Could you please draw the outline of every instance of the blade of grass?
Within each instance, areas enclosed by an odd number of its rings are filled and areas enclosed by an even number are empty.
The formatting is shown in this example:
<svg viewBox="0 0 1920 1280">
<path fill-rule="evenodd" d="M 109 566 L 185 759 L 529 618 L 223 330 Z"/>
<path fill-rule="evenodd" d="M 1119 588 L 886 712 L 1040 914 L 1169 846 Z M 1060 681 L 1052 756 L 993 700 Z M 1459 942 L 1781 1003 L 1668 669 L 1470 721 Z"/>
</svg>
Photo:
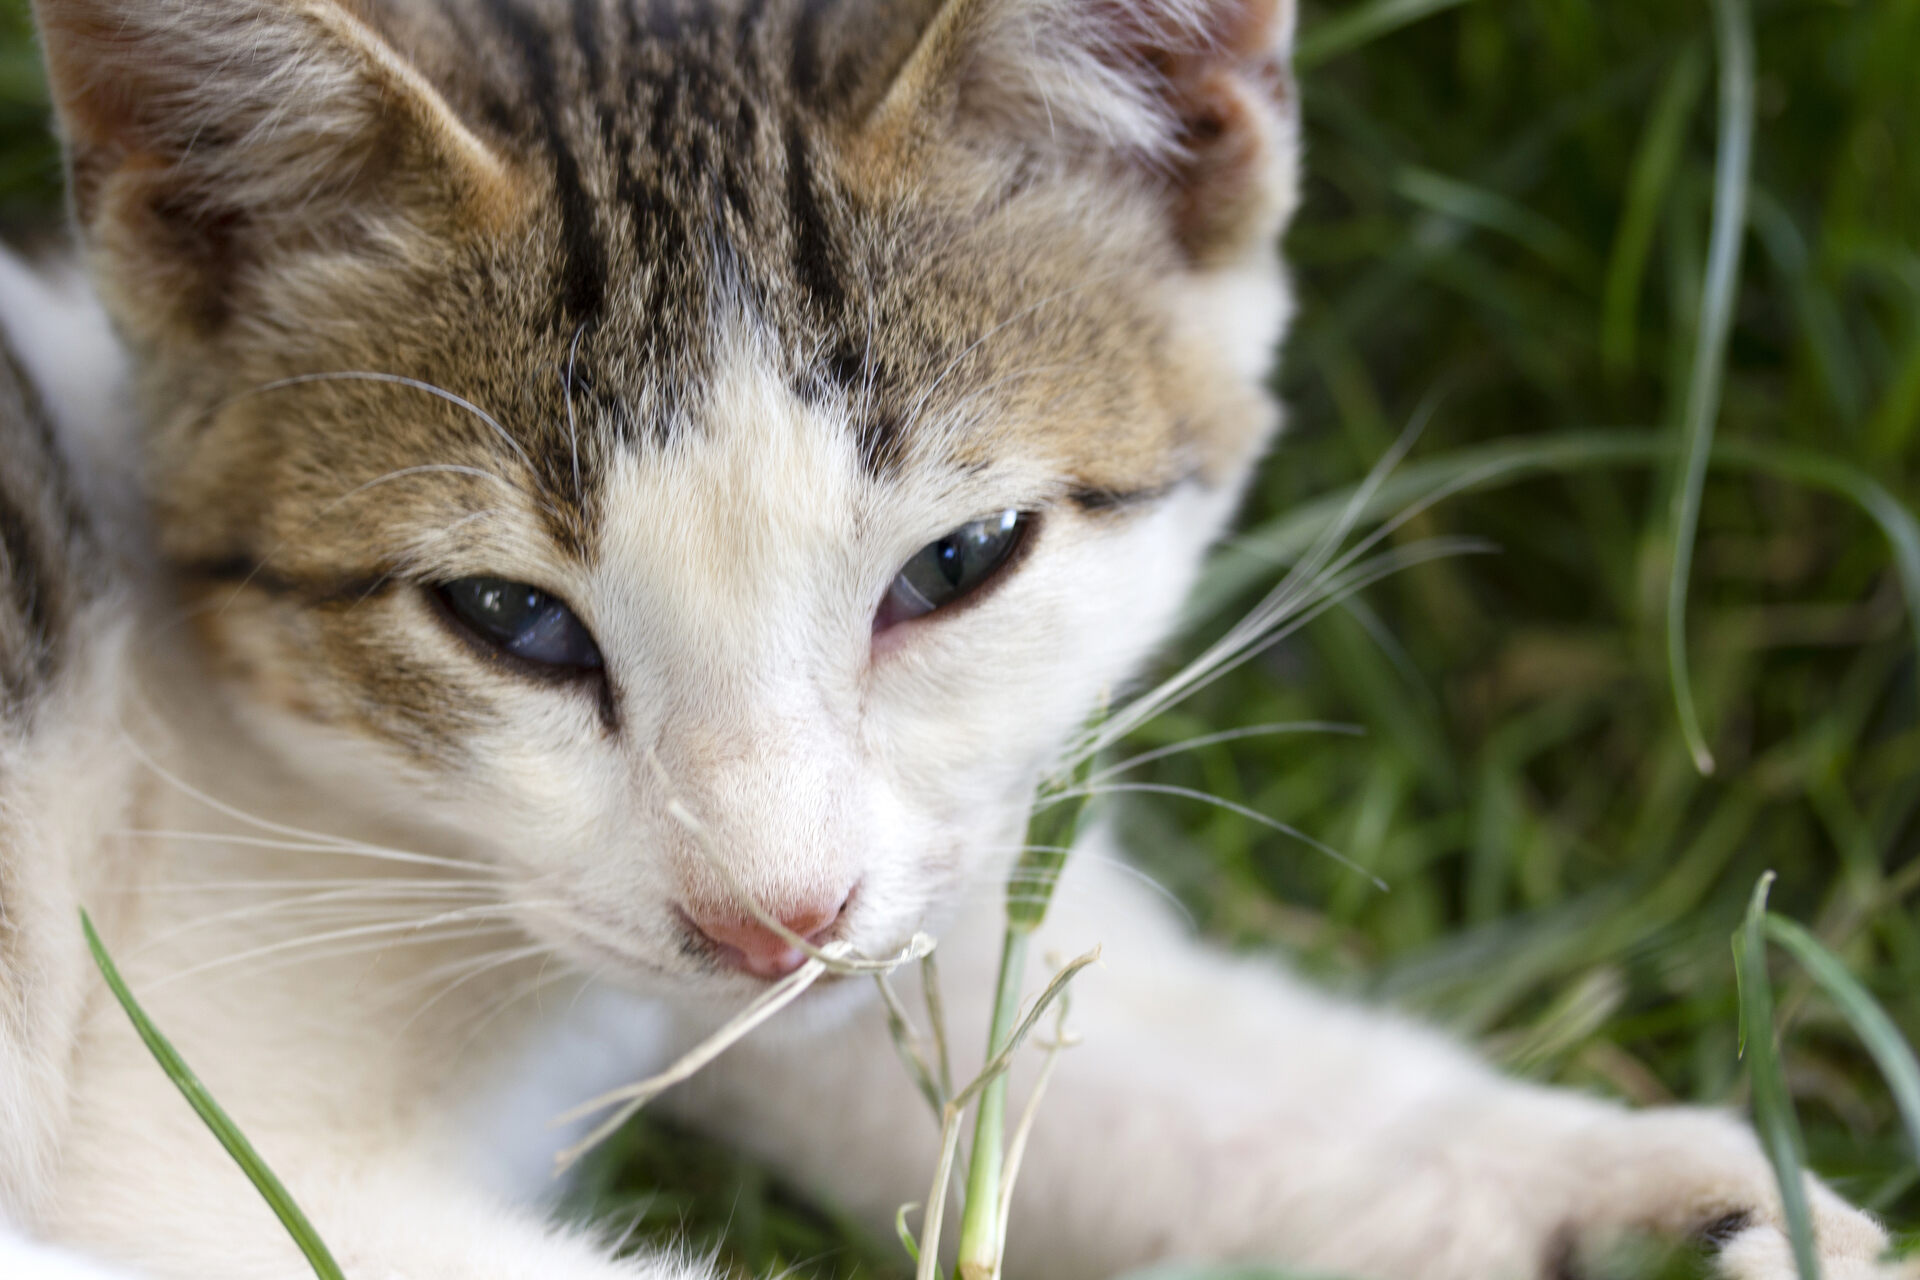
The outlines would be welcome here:
<svg viewBox="0 0 1920 1280">
<path fill-rule="evenodd" d="M 1714 0 L 1717 41 L 1721 59 L 1721 133 L 1716 162 L 1713 230 L 1684 425 L 1684 460 L 1674 502 L 1672 560 L 1667 606 L 1668 661 L 1681 728 L 1698 769 L 1704 776 L 1715 772 L 1715 762 L 1699 719 L 1686 649 L 1686 610 L 1703 493 L 1721 400 L 1747 217 L 1755 111 L 1753 38 L 1746 0 Z"/>
<path fill-rule="evenodd" d="M 1705 82 L 1705 64 L 1698 48 L 1689 48 L 1678 58 L 1653 108 L 1631 172 L 1625 205 L 1609 263 L 1605 285 L 1601 346 L 1604 363 L 1616 374 L 1628 373 L 1635 363 L 1636 322 L 1646 266 L 1661 210 L 1667 201 L 1686 141 L 1687 127 Z"/>
<path fill-rule="evenodd" d="M 961 1236 L 960 1273 L 963 1280 L 988 1280 L 998 1274 L 999 1248 L 1006 1235 L 1000 1217 L 1008 1082 L 1002 1074 L 984 1089 L 975 1123 L 975 1135 L 969 1167 Z M 988 1049 L 990 1060 L 1006 1054 L 1018 1013 L 1030 931 L 1010 924 L 1005 935 Z"/>
<path fill-rule="evenodd" d="M 1772 990 L 1766 973 L 1767 901 L 1775 876 L 1771 871 L 1762 876 L 1754 891 L 1742 928 L 1734 936 L 1735 967 L 1743 1044 L 1748 1061 L 1756 1131 L 1776 1175 L 1800 1280 L 1819 1280 L 1820 1270 L 1816 1255 L 1803 1163 L 1803 1141 L 1776 1047 Z"/>
<path fill-rule="evenodd" d="M 1582 284 L 1593 274 L 1594 264 L 1585 246 L 1550 219 L 1492 189 L 1423 168 L 1407 166 L 1394 175 L 1394 191 L 1412 203 L 1460 223 L 1508 237 L 1557 269 L 1574 284 Z"/>
<path fill-rule="evenodd" d="M 1920 1155 L 1920 1061 L 1899 1030 L 1869 992 L 1838 958 L 1798 923 L 1770 913 L 1766 920 L 1767 937 L 1790 952 L 1845 1016 L 1860 1040 L 1879 1066 L 1904 1121 L 1916 1155 Z"/>
<path fill-rule="evenodd" d="M 344 1276 L 312 1224 L 271 1169 L 167 1039 L 145 1013 L 122 978 L 84 909 L 80 921 L 92 956 L 108 986 L 163 1071 L 255 1187 L 289 1233 L 319 1280 L 344 1280 Z"/>
<path fill-rule="evenodd" d="M 1468 0 L 1370 0 L 1320 23 L 1302 35 L 1296 46 L 1295 63 L 1298 69 L 1305 71 L 1337 56 L 1348 53 L 1401 28 L 1461 4 Z"/>
<path fill-rule="evenodd" d="M 1652 432 L 1624 430 L 1568 431 L 1547 437 L 1497 441 L 1404 466 L 1367 498 L 1360 518 L 1379 519 L 1412 502 L 1428 502 L 1438 493 L 1460 494 L 1543 474 L 1572 474 L 1596 468 L 1656 464 L 1671 457 L 1671 443 Z M 1877 479 L 1843 459 L 1822 452 L 1749 441 L 1723 440 L 1713 443 L 1712 458 L 1716 464 L 1766 474 L 1827 491 L 1850 501 L 1879 526 L 1890 546 L 1917 643 L 1920 647 L 1920 520 Z M 1219 557 L 1194 595 L 1189 623 L 1219 612 L 1270 576 L 1274 562 L 1289 562 L 1311 549 L 1330 522 L 1342 518 L 1358 486 L 1329 494 L 1245 535 Z"/>
</svg>

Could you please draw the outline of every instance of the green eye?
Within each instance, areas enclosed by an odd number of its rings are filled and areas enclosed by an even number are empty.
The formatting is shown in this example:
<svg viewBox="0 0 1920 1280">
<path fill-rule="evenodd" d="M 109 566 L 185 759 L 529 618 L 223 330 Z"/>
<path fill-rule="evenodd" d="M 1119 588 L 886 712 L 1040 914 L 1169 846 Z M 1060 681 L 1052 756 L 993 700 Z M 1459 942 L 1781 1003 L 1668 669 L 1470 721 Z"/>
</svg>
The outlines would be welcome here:
<svg viewBox="0 0 1920 1280">
<path fill-rule="evenodd" d="M 474 638 L 507 655 L 559 672 L 599 670 L 604 659 L 590 633 L 569 607 L 555 597 L 535 587 L 493 578 L 477 577 L 455 581 L 439 588 L 437 594 L 451 617 Z"/>
<path fill-rule="evenodd" d="M 938 612 L 972 595 L 1001 575 L 1025 540 L 1033 517 L 1011 509 L 993 517 L 968 524 L 923 549 L 904 566 L 895 579 L 877 617 L 876 630 Z"/>
</svg>

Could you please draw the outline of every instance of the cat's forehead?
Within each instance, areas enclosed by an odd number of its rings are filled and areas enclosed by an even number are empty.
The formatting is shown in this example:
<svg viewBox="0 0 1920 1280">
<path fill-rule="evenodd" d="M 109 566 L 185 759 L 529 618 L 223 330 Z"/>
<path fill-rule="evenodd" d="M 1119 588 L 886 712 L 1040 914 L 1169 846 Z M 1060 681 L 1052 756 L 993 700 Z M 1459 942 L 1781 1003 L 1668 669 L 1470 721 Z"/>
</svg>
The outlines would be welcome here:
<svg viewBox="0 0 1920 1280">
<path fill-rule="evenodd" d="M 1163 492 L 1203 469 L 1219 417 L 1251 419 L 1169 330 L 1168 281 L 1179 278 L 1150 183 L 1059 171 L 1041 182 L 1020 167 L 880 147 L 845 122 L 874 83 L 885 86 L 925 20 L 915 7 L 857 0 L 718 5 L 642 0 L 393 0 L 382 27 L 505 162 L 519 191 L 511 218 L 453 226 L 392 280 L 391 258 L 293 260 L 261 288 L 286 329 L 327 335 L 267 351 L 263 383 L 344 368 L 400 376 L 405 381 L 301 384 L 312 412 L 285 414 L 282 399 L 249 402 L 227 437 L 267 431 L 284 442 L 273 454 L 223 452 L 224 475 L 260 471 L 257 492 L 366 487 L 384 509 L 367 529 L 411 521 L 444 550 L 450 525 L 477 540 L 498 522 L 459 523 L 501 501 L 500 483 L 449 480 L 446 465 L 480 469 L 525 495 L 518 539 L 588 561 L 637 500 L 615 477 L 658 473 L 643 486 L 729 489 L 747 518 L 741 459 L 773 459 L 796 423 L 812 434 L 808 465 L 838 467 L 835 510 L 893 513 L 898 536 L 931 538 L 1002 506 L 1065 500 L 1102 511 Z M 403 509 L 393 477 L 424 469 L 420 502 Z M 780 495 L 760 486 L 755 520 L 769 521 Z M 850 14 L 884 18 L 864 46 Z M 353 553 L 373 568 L 388 558 L 371 546 Z M 882 558 L 915 549 L 885 543 Z"/>
<path fill-rule="evenodd" d="M 708 328 L 707 310 L 720 283 L 752 289 L 761 312 L 794 322 L 839 320 L 849 300 L 857 247 L 847 243 L 852 200 L 835 173 L 830 125 L 907 50 L 915 33 L 914 4 L 874 4 L 861 0 L 451 0 L 402 2 L 390 20 L 409 30 L 405 43 L 460 113 L 510 157 L 542 218 L 552 306 L 561 327 L 595 328 L 619 311 L 631 338 L 662 356 Z M 870 19 L 858 42 L 835 35 L 855 11 Z"/>
<path fill-rule="evenodd" d="M 411 41 L 443 91 L 503 147 L 532 191 L 525 214 L 447 283 L 432 376 L 494 406 L 556 491 L 587 487 L 625 450 L 672 450 L 706 433 L 754 435 L 766 422 L 733 412 L 719 387 L 750 359 L 756 380 L 775 379 L 820 428 L 850 435 L 859 467 L 875 478 L 988 466 L 1010 452 L 1053 459 L 1067 487 L 1126 493 L 1171 480 L 1180 426 L 1155 375 L 1154 254 L 1129 248 L 1125 207 L 1071 210 L 1023 189 L 974 191 L 846 153 L 840 119 L 906 52 L 931 6 L 860 1 L 717 4 L 638 0 L 449 0 L 395 18 L 449 28 Z"/>
</svg>

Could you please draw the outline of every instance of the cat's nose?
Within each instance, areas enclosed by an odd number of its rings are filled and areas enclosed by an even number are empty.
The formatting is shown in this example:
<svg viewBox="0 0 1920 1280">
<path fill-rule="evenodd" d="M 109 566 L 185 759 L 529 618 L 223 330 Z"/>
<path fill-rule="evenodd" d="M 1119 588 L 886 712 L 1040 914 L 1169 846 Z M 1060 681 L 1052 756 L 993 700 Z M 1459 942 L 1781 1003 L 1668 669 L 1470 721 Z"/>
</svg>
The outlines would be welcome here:
<svg viewBox="0 0 1920 1280">
<path fill-rule="evenodd" d="M 688 910 L 685 918 L 704 937 L 716 944 L 722 958 L 734 967 L 761 978 L 774 979 L 785 977 L 801 967 L 806 957 L 783 936 L 744 913 L 726 910 L 713 913 Z M 777 917 L 787 930 L 816 946 L 826 941 L 844 915 L 852 897 L 849 893 L 830 903 L 825 899 L 783 911 Z"/>
</svg>

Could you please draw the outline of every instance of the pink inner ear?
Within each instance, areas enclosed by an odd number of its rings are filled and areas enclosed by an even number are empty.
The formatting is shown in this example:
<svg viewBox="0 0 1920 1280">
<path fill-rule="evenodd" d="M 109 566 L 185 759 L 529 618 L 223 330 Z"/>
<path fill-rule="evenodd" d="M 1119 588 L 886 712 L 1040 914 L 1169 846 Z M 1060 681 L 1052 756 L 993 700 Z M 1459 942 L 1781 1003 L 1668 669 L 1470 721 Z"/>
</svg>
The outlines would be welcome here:
<svg viewBox="0 0 1920 1280">
<path fill-rule="evenodd" d="M 1248 228 L 1265 227 L 1270 220 L 1268 154 L 1272 141 L 1268 116 L 1288 95 L 1286 38 L 1292 0 L 1082 0 L 1085 19 L 1103 55 L 1131 73 L 1145 76 L 1179 121 L 1179 154 L 1168 172 L 1175 198 L 1174 225 L 1180 240 L 1197 259 L 1226 246 L 1248 243 Z"/>
<path fill-rule="evenodd" d="M 1097 47 L 1126 68 L 1152 76 L 1184 126 L 1182 142 L 1196 154 L 1217 148 L 1244 151 L 1244 141 L 1236 138 L 1247 123 L 1245 89 L 1252 89 L 1278 104 L 1287 95 L 1285 34 L 1292 0 L 1092 0 L 1086 1 L 1085 23 L 1097 34 Z M 1215 156 L 1213 167 L 1219 168 L 1222 157 Z"/>
</svg>

